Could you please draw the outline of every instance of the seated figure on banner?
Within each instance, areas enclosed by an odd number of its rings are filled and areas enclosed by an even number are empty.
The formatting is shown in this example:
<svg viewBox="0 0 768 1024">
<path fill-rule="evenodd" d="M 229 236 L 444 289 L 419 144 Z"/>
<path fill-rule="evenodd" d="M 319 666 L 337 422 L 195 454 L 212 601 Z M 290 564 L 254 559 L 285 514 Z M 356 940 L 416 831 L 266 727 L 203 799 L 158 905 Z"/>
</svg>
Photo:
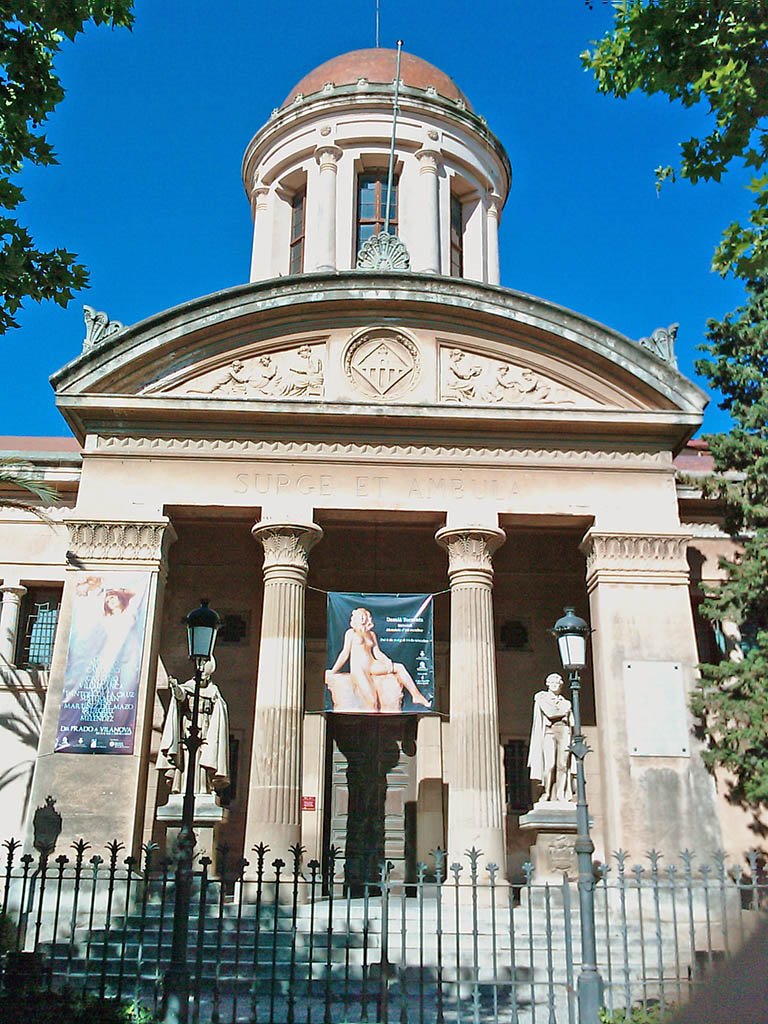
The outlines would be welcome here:
<svg viewBox="0 0 768 1024">
<path fill-rule="evenodd" d="M 393 713 L 399 713 L 402 707 L 403 691 L 407 690 L 414 704 L 429 708 L 430 702 L 420 691 L 404 664 L 394 662 L 381 651 L 370 611 L 364 607 L 352 610 L 349 628 L 346 632 L 343 647 L 333 665 L 325 674 L 326 685 L 332 695 L 334 711 Z M 338 671 L 349 661 L 349 674 Z"/>
<path fill-rule="evenodd" d="M 229 726 L 228 707 L 218 687 L 211 679 L 217 665 L 213 656 L 203 666 L 200 689 L 198 724 L 202 741 L 196 760 L 194 794 L 207 794 L 219 792 L 229 784 Z M 172 793 L 183 793 L 185 788 L 187 749 L 183 742 L 188 734 L 191 720 L 195 686 L 194 677 L 180 684 L 174 677 L 168 677 L 172 698 L 164 723 L 156 768 L 164 772 Z"/>
<path fill-rule="evenodd" d="M 546 677 L 545 684 L 547 688 L 534 695 L 533 719 L 530 739 L 528 764 L 531 779 L 542 783 L 543 789 L 540 801 L 574 802 L 574 767 L 570 747 L 573 736 L 573 717 L 571 703 L 562 693 L 564 683 L 560 674 L 552 673 Z"/>
</svg>

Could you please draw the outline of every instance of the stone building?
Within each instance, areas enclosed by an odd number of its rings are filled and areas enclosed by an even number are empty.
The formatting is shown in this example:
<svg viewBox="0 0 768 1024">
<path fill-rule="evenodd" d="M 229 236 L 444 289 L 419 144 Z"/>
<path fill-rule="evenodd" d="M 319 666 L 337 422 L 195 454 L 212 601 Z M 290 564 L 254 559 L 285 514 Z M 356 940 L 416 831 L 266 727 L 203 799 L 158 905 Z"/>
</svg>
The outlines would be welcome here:
<svg viewBox="0 0 768 1024">
<path fill-rule="evenodd" d="M 511 184 L 511 164 L 500 142 L 452 79 L 419 58 L 403 53 L 393 134 L 396 52 L 377 48 L 337 56 L 299 82 L 246 148 L 242 175 L 254 222 L 250 281 L 125 326 L 87 308 L 84 352 L 52 377 L 56 401 L 74 437 L 67 439 L 3 439 L 3 447 L 32 461 L 62 495 L 48 523 L 21 512 L 1 512 L 3 725 L 0 795 L 5 831 L 19 833 L 32 810 L 52 794 L 63 817 L 64 839 L 166 841 L 168 784 L 156 767 L 162 722 L 171 699 L 167 677 L 190 675 L 181 620 L 204 593 L 225 620 L 216 648 L 216 681 L 230 708 L 230 788 L 208 808 L 209 840 L 245 853 L 262 840 L 277 854 L 298 841 L 315 857 L 331 842 L 386 852 L 404 876 L 438 844 L 457 860 L 473 845 L 515 875 L 533 838 L 518 823 L 533 801 L 525 761 L 533 695 L 559 663 L 549 628 L 569 604 L 593 627 L 584 691 L 589 799 L 599 857 L 620 846 L 633 851 L 751 845 L 734 825 L 722 836 L 715 784 L 701 764 L 686 705 L 706 635 L 694 616 L 697 585 L 717 575 L 716 556 L 729 544 L 691 486 L 676 488 L 676 455 L 706 469 L 706 452 L 687 443 L 700 424 L 707 397 L 676 370 L 670 330 L 635 342 L 577 312 L 499 286 L 498 222 Z M 327 591 L 434 594 L 435 697 L 428 714 L 348 715 L 325 712 Z M 62 747 L 60 726 L 73 673 L 89 671 L 78 645 L 74 611 L 101 579 L 123 593 L 137 650 L 129 741 L 75 751 Z M 121 644 L 116 612 L 108 626 Z"/>
</svg>

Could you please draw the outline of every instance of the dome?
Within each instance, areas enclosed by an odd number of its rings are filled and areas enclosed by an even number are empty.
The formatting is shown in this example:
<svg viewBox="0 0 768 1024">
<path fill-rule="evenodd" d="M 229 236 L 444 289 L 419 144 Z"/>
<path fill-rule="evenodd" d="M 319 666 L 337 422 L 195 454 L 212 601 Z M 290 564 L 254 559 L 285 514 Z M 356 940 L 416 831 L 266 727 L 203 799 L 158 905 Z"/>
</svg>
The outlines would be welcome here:
<svg viewBox="0 0 768 1024">
<path fill-rule="evenodd" d="M 361 77 L 375 84 L 388 84 L 394 81 L 396 71 L 397 51 L 393 49 L 375 48 L 352 51 L 338 56 L 322 64 L 310 72 L 292 89 L 282 105 L 284 107 L 293 102 L 298 94 L 308 96 L 321 91 L 326 83 L 331 82 L 338 87 L 356 84 Z M 449 76 L 428 62 L 412 54 L 401 52 L 401 81 L 405 86 L 423 90 L 433 86 L 440 96 L 453 101 L 461 100 L 471 110 L 471 105 L 463 93 Z"/>
</svg>

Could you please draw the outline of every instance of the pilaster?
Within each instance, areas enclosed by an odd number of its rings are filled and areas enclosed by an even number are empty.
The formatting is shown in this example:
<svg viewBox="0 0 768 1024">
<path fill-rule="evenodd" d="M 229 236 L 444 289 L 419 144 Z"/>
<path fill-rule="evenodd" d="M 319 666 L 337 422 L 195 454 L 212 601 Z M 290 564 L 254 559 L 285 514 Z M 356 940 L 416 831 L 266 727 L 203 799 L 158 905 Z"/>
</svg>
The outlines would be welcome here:
<svg viewBox="0 0 768 1024">
<path fill-rule="evenodd" d="M 415 154 L 419 165 L 421 231 L 417 234 L 420 240 L 417 259 L 413 259 L 413 270 L 427 273 L 440 273 L 439 181 L 441 166 L 440 154 L 437 150 L 424 147 Z"/>
<path fill-rule="evenodd" d="M 498 285 L 500 281 L 499 243 L 498 236 L 501 210 L 503 203 L 502 197 L 494 193 L 488 193 L 486 200 L 487 274 L 487 284 Z"/>
<path fill-rule="evenodd" d="M 316 148 L 314 154 L 319 168 L 317 205 L 313 208 L 317 219 L 316 264 L 312 269 L 319 271 L 332 271 L 337 269 L 336 244 L 337 226 L 336 222 L 337 210 L 337 176 L 338 164 L 343 151 L 333 144 L 322 144 Z"/>
</svg>

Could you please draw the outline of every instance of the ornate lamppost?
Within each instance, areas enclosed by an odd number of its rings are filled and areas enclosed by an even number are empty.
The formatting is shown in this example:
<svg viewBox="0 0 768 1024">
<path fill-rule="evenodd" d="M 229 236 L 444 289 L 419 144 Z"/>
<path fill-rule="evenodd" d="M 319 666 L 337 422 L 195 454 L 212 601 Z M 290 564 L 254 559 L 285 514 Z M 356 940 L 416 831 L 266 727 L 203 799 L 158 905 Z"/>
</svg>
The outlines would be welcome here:
<svg viewBox="0 0 768 1024">
<path fill-rule="evenodd" d="M 194 850 L 196 842 L 194 831 L 195 787 L 195 769 L 197 754 L 202 744 L 199 725 L 200 688 L 203 668 L 212 655 L 221 620 L 218 614 L 210 607 L 207 599 L 203 599 L 199 608 L 189 613 L 184 620 L 188 634 L 189 657 L 195 662 L 195 685 L 188 733 L 183 743 L 186 748 L 186 774 L 181 826 L 177 842 L 177 851 L 171 959 L 164 981 L 164 1024 L 187 1024 L 190 980 L 187 956 Z"/>
<path fill-rule="evenodd" d="M 574 723 L 574 733 L 570 749 L 576 761 L 577 799 L 577 834 L 575 844 L 578 866 L 578 883 L 581 942 L 581 969 L 577 983 L 577 993 L 579 1013 L 579 1024 L 598 1024 L 600 1010 L 603 1000 L 603 981 L 597 966 L 596 936 L 594 906 L 594 876 L 592 866 L 593 843 L 591 839 L 584 764 L 584 759 L 589 750 L 582 731 L 580 707 L 581 673 L 586 663 L 587 638 L 591 630 L 586 622 L 575 613 L 574 607 L 565 607 L 563 615 L 550 631 L 556 637 L 562 666 L 568 673 Z"/>
</svg>

